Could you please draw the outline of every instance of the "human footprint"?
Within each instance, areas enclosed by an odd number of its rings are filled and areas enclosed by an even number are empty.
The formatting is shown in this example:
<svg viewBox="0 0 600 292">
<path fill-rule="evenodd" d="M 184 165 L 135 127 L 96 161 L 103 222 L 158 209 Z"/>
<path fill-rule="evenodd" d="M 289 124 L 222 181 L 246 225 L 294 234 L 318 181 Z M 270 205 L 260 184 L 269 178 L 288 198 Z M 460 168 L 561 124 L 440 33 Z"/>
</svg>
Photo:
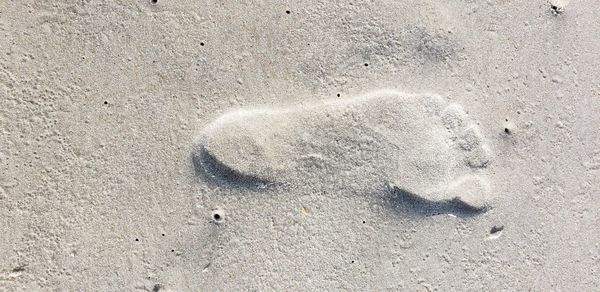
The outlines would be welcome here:
<svg viewBox="0 0 600 292">
<path fill-rule="evenodd" d="M 222 115 L 203 130 L 194 145 L 194 159 L 197 169 L 213 177 L 235 185 L 249 187 L 265 187 L 271 185 L 284 185 L 290 187 L 308 187 L 318 189 L 334 186 L 341 186 L 354 190 L 392 190 L 398 194 L 409 194 L 412 198 L 438 206 L 450 205 L 480 211 L 488 209 L 490 189 L 485 177 L 485 170 L 489 163 L 490 152 L 476 124 L 470 120 L 460 105 L 450 103 L 440 96 L 432 94 L 414 95 L 387 90 L 347 99 L 326 100 L 310 104 L 284 107 L 270 107 L 238 110 Z"/>
</svg>

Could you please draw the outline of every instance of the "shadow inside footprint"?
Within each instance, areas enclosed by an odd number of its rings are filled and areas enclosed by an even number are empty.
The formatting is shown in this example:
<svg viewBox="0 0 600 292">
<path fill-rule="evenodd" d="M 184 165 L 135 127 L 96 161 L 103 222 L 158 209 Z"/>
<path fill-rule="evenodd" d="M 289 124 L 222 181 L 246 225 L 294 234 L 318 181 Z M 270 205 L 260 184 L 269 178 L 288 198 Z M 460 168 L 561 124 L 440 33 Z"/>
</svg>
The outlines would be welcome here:
<svg viewBox="0 0 600 292">
<path fill-rule="evenodd" d="M 394 186 L 389 186 L 387 193 L 388 202 L 393 210 L 399 212 L 412 216 L 419 217 L 428 217 L 437 215 L 450 214 L 462 218 L 469 218 L 478 215 L 487 211 L 487 208 L 478 208 L 471 206 L 456 198 L 448 200 L 438 201 L 430 201 L 418 195 Z"/>
<path fill-rule="evenodd" d="M 250 175 L 246 175 L 227 166 L 221 162 L 212 155 L 201 145 L 199 150 L 195 152 L 192 156 L 193 163 L 196 175 L 202 177 L 208 181 L 221 185 L 228 185 L 235 188 L 240 188 L 250 190 L 259 190 L 275 184 L 273 182 Z"/>
</svg>

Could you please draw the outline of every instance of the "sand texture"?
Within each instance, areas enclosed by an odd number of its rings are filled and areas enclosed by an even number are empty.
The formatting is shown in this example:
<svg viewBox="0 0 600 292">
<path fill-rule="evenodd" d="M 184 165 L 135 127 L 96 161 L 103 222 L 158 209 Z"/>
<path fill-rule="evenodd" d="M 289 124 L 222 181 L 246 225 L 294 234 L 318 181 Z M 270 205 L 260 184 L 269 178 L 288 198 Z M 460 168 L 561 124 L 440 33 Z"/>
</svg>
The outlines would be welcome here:
<svg viewBox="0 0 600 292">
<path fill-rule="evenodd" d="M 151 0 L 129 1 L 3 1 L 0 9 L 0 291 L 596 291 L 600 286 L 600 2 L 594 0 L 446 1 L 207 1 Z"/>
</svg>

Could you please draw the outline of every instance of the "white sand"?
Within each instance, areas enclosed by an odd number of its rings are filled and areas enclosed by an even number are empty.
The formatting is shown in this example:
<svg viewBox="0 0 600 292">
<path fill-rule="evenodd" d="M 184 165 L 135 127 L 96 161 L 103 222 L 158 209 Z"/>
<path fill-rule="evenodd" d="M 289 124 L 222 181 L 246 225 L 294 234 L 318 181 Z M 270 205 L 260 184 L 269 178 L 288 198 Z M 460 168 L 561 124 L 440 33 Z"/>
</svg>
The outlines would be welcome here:
<svg viewBox="0 0 600 292">
<path fill-rule="evenodd" d="M 600 285 L 600 4 L 595 0 L 471 1 L 232 1 L 228 2 L 190 1 L 5 1 L 0 3 L 0 291 L 46 291 L 383 290 L 595 291 Z M 453 108 L 464 123 L 455 128 L 443 114 Z M 197 159 L 203 146 L 212 159 L 208 169 Z M 434 93 L 442 99 L 437 108 L 423 105 Z M 394 98 L 380 97 L 384 89 Z"/>
</svg>

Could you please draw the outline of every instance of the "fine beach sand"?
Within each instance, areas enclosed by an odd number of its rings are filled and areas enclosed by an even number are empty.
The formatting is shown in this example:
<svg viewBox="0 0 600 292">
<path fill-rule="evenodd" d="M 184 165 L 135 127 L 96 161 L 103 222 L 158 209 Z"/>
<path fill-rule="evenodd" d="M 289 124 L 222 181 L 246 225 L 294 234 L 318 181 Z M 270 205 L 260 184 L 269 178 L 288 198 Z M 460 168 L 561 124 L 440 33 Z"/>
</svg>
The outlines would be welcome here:
<svg viewBox="0 0 600 292">
<path fill-rule="evenodd" d="M 470 1 L 168 1 L 5 1 L 0 3 L 0 291 L 568 291 L 596 291 L 600 285 L 600 3 L 592 0 Z"/>
</svg>

